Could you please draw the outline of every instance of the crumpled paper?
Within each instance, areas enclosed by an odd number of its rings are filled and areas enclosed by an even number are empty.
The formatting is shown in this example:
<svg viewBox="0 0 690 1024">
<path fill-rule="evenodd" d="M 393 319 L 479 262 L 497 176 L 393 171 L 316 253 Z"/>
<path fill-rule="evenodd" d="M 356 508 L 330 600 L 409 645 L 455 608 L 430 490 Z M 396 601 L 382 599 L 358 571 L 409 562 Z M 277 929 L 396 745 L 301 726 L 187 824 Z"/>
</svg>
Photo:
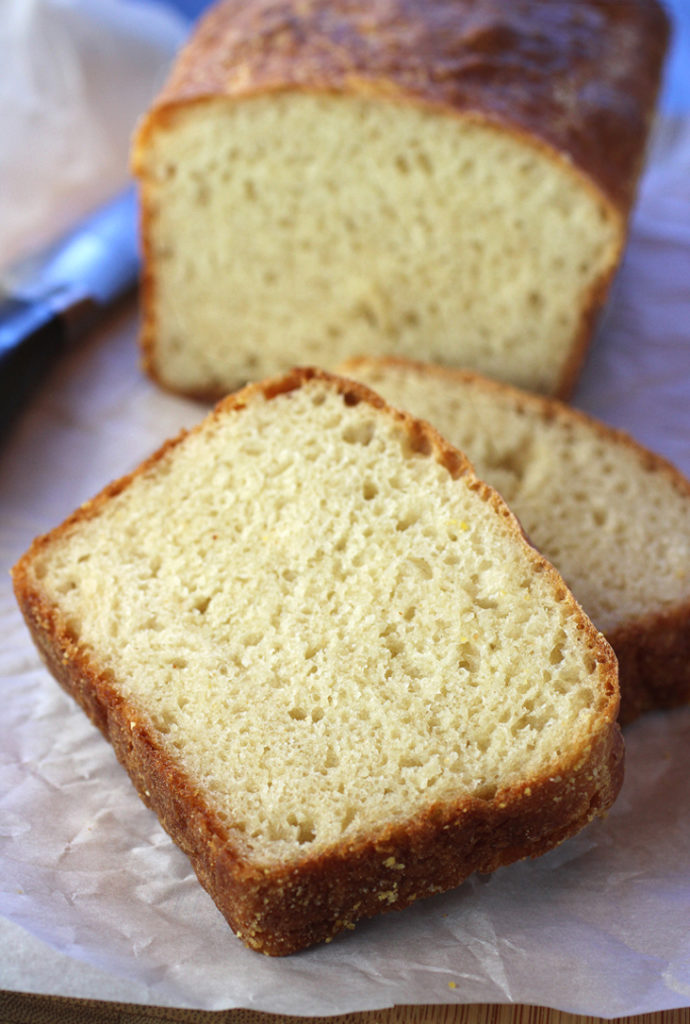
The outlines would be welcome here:
<svg viewBox="0 0 690 1024">
<path fill-rule="evenodd" d="M 0 134 L 0 271 L 53 239 L 127 184 L 129 141 L 136 119 L 161 85 L 171 58 L 189 30 L 186 22 L 169 8 L 136 0 L 4 0 L 0 8 L 0 110 L 3 125 Z"/>
<path fill-rule="evenodd" d="M 591 1016 L 614 1017 L 690 1006 L 690 708 L 647 716 L 626 729 L 627 769 L 623 790 L 610 814 L 544 857 L 472 879 L 455 891 L 366 923 L 329 944 L 280 961 L 262 957 L 243 948 L 198 884 L 187 860 L 140 802 L 108 745 L 46 672 L 33 649 L 4 574 L 0 589 L 0 672 L 4 707 L 0 720 L 0 914 L 70 959 L 109 978 L 109 996 L 210 1010 L 239 1007 L 289 1014 L 321 1015 L 407 1004 L 488 1002 L 533 1004 Z M 631 229 L 628 251 L 574 402 L 631 433 L 690 473 L 690 120 L 661 121 Z M 24 416 L 0 456 L 0 558 L 7 569 L 36 534 L 52 527 L 112 478 L 130 470 L 166 438 L 201 418 L 205 407 L 158 392 L 139 372 L 136 349 L 136 315 L 133 311 L 67 358 Z M 49 992 L 54 980 L 36 961 L 27 966 L 26 987 L 35 990 L 42 977 Z"/>
</svg>

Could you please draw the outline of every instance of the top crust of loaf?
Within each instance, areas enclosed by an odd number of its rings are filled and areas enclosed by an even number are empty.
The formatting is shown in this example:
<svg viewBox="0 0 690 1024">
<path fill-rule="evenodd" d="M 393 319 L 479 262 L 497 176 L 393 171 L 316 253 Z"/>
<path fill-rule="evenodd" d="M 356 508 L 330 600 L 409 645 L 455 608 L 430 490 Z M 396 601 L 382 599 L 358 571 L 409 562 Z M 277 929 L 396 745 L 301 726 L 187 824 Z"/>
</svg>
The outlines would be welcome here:
<svg viewBox="0 0 690 1024">
<path fill-rule="evenodd" d="M 205 16 L 187 47 L 183 49 L 167 83 L 140 130 L 134 154 L 135 171 L 141 166 L 147 136 L 178 106 L 217 97 L 236 99 L 284 90 L 332 92 L 416 103 L 502 125 L 538 141 L 575 164 L 625 216 L 632 202 L 658 86 L 669 31 L 665 12 L 656 0 L 512 0 L 498 5 L 494 0 L 360 0 L 314 0 L 299 4 L 291 0 L 224 0 Z"/>
</svg>

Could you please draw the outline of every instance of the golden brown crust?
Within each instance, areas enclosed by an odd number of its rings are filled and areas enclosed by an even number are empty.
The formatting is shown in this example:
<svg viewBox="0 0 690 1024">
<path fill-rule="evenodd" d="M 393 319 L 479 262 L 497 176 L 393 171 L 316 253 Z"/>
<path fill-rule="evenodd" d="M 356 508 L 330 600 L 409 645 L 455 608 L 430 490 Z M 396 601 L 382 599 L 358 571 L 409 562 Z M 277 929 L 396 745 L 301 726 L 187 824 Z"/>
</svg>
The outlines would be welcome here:
<svg viewBox="0 0 690 1024">
<path fill-rule="evenodd" d="M 690 601 L 681 607 L 670 612 L 650 615 L 610 632 L 608 638 L 617 654 L 621 685 L 621 704 L 619 720 L 623 726 L 630 723 L 643 713 L 674 708 L 690 703 Z"/>
<path fill-rule="evenodd" d="M 652 613 L 609 631 L 606 635 L 618 658 L 621 699 L 619 722 L 628 724 L 644 712 L 674 708 L 690 702 L 690 600 L 670 611 Z M 690 502 L 690 481 L 669 461 L 639 444 L 626 432 L 609 426 L 581 411 L 564 404 L 556 399 L 528 393 L 510 385 L 487 378 L 473 371 L 461 370 L 395 357 L 355 357 L 340 365 L 338 373 L 357 375 L 358 369 L 367 366 L 393 367 L 480 389 L 489 394 L 510 399 L 519 411 L 525 410 L 547 422 L 555 419 L 568 424 L 581 424 L 594 431 L 605 443 L 622 445 L 634 455 L 645 471 L 659 474 Z"/>
<path fill-rule="evenodd" d="M 424 104 L 490 121 L 539 140 L 582 170 L 624 212 L 632 202 L 668 38 L 668 21 L 657 0 L 547 0 L 515 0 L 498 4 L 493 0 L 368 0 L 251 0 L 245 3 L 227 0 L 211 9 L 180 56 L 150 118 L 160 121 L 176 106 L 213 97 L 239 98 L 289 89 L 343 93 Z"/>
<path fill-rule="evenodd" d="M 139 306 L 142 320 L 139 341 L 141 364 L 142 370 L 163 389 L 167 390 L 165 382 L 161 380 L 156 370 L 154 357 L 155 349 L 155 264 L 153 244 L 154 205 L 149 184 L 144 177 L 139 185 L 139 241 L 141 252 L 141 266 L 139 280 Z"/>
<path fill-rule="evenodd" d="M 189 857 L 199 878 L 233 928 L 247 945 L 270 955 L 284 955 L 332 937 L 361 918 L 404 907 L 416 899 L 458 885 L 473 871 L 490 871 L 519 858 L 539 855 L 574 833 L 612 804 L 622 784 L 623 742 L 616 721 L 618 698 L 615 657 L 608 645 L 573 601 L 573 613 L 605 680 L 605 695 L 598 725 L 585 746 L 550 766 L 548 773 L 501 790 L 484 799 L 468 798 L 431 806 L 406 824 L 383 827 L 377 834 L 342 843 L 287 864 L 261 864 L 245 856 L 241 838 L 225 826 L 165 746 L 145 711 L 121 695 L 108 671 L 98 666 L 30 577 L 35 555 L 99 510 L 135 478 L 154 469 L 187 435 L 167 443 L 130 475 L 111 484 L 51 533 L 36 540 L 12 571 L 16 595 L 34 640 L 55 678 L 73 696 L 112 744 L 143 800 L 155 811 L 164 827 Z M 475 478 L 468 461 L 427 424 L 393 409 L 364 385 L 306 367 L 248 387 L 221 402 L 208 419 L 240 410 L 261 393 L 268 401 L 317 378 L 337 390 L 348 404 L 366 402 L 403 425 L 413 448 L 439 461 L 455 479 L 462 475 L 507 520 L 509 529 L 522 536 L 518 523 L 497 494 Z M 554 569 L 534 549 L 528 548 L 536 568 L 551 575 L 563 599 L 572 600 Z"/>
</svg>

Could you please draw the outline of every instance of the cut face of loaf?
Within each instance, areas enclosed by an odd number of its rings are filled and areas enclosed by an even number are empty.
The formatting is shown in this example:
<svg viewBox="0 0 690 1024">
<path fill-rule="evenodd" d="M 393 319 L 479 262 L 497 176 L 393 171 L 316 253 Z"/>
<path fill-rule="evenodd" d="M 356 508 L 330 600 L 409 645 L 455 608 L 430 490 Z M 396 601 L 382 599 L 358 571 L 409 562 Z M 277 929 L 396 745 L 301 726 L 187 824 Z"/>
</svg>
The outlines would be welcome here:
<svg viewBox="0 0 690 1024">
<path fill-rule="evenodd" d="M 664 18 L 653 0 L 618 5 L 592 0 L 530 4 L 428 0 L 424 3 L 256 0 L 219 5 L 203 22 L 159 100 L 141 126 L 134 152 L 134 169 L 140 181 L 144 256 L 142 344 L 146 369 L 168 389 L 212 399 L 243 383 L 307 362 L 330 368 L 354 353 L 393 354 L 470 367 L 534 390 L 564 394 L 570 389 L 623 246 L 627 220 L 655 94 L 665 37 Z"/>
<path fill-rule="evenodd" d="M 690 483 L 664 460 L 637 445 L 631 438 L 563 405 L 504 386 L 472 374 L 398 360 L 355 359 L 343 365 L 340 371 L 358 379 L 380 392 L 392 404 L 431 421 L 441 433 L 470 456 L 478 474 L 499 490 L 538 549 L 555 564 L 594 623 L 605 633 L 618 655 L 621 693 L 621 721 L 628 722 L 644 711 L 677 706 L 690 701 Z"/>
<path fill-rule="evenodd" d="M 286 378 L 256 385 L 225 400 L 196 430 L 165 447 L 130 477 L 116 483 L 32 547 L 13 571 L 18 601 L 47 664 L 111 740 L 141 794 L 185 851 L 230 924 L 250 947 L 281 955 L 332 936 L 355 921 L 456 885 L 474 870 L 486 871 L 552 847 L 610 806 L 621 783 L 622 760 L 615 658 L 554 571 L 525 540 L 508 507 L 431 428 L 393 411 L 363 386 L 314 371 L 296 371 Z"/>
</svg>

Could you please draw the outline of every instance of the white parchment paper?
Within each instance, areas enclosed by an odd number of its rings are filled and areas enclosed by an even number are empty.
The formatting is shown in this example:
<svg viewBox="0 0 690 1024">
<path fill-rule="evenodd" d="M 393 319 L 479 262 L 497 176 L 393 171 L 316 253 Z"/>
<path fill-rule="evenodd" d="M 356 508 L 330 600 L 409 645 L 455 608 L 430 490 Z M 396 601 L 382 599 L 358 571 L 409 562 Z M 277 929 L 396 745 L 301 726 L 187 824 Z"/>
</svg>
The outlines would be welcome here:
<svg viewBox="0 0 690 1024">
<path fill-rule="evenodd" d="M 108 745 L 40 665 L 14 603 L 6 571 L 37 533 L 50 528 L 112 478 L 128 471 L 164 439 L 203 416 L 204 407 L 159 393 L 138 371 L 135 340 L 137 317 L 134 310 L 66 359 L 33 403 L 0 454 L 0 915 L 87 969 L 98 968 L 110 981 L 109 996 L 206 1009 L 241 1007 L 304 1015 L 381 1008 L 395 1004 L 468 1002 L 529 1003 L 595 1016 L 615 1017 L 690 1005 L 690 709 L 648 716 L 627 729 L 627 772 L 622 794 L 608 817 L 537 861 L 510 866 L 487 878 L 473 878 L 458 890 L 364 924 L 330 944 L 278 961 L 244 950 L 195 879 L 188 862 L 139 801 Z M 690 123 L 679 118 L 662 122 L 631 230 L 629 249 L 576 397 L 576 404 L 625 429 L 690 473 Z M 42 965 L 27 962 L 26 987 L 34 989 Z"/>
<path fill-rule="evenodd" d="M 161 4 L 136 0 L 1 0 L 0 11 L 0 271 L 48 242 L 128 183 L 129 141 L 136 119 L 162 83 L 171 58 L 189 30 L 186 21 Z"/>
</svg>

